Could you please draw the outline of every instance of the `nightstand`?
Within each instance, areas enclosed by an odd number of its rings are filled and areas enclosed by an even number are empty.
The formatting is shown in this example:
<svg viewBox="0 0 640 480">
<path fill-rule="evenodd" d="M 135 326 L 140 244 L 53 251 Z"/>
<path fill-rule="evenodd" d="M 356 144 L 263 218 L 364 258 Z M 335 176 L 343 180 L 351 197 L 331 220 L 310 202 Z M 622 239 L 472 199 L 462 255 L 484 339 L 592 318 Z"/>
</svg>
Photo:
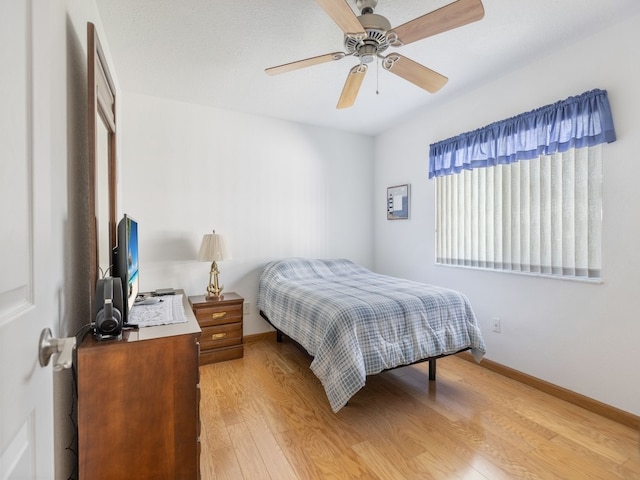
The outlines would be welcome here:
<svg viewBox="0 0 640 480">
<path fill-rule="evenodd" d="M 225 293 L 220 297 L 190 296 L 189 301 L 202 332 L 200 342 L 200 355 L 199 364 L 201 365 L 229 360 L 243 357 L 243 306 L 244 298 L 233 292 Z"/>
</svg>

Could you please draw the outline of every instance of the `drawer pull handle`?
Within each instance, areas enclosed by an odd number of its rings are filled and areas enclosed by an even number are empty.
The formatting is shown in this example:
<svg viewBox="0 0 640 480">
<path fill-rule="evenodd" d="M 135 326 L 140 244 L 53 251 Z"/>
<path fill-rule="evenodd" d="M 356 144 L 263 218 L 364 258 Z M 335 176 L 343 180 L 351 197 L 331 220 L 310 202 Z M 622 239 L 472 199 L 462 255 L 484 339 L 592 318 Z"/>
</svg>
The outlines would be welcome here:
<svg viewBox="0 0 640 480">
<path fill-rule="evenodd" d="M 212 340 L 219 340 L 225 338 L 227 335 L 228 334 L 224 332 L 222 333 L 216 333 L 211 336 Z"/>
<path fill-rule="evenodd" d="M 212 316 L 212 320 L 216 320 L 225 317 L 227 314 L 227 312 L 220 312 L 216 313 L 213 313 Z"/>
</svg>

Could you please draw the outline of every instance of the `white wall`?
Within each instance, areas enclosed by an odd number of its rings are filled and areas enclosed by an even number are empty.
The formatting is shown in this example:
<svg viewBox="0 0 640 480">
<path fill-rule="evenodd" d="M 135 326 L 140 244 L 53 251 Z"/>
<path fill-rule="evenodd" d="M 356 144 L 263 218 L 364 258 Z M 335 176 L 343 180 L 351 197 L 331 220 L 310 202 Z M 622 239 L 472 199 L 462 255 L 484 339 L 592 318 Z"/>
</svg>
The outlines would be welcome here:
<svg viewBox="0 0 640 480">
<path fill-rule="evenodd" d="M 208 281 L 209 264 L 195 261 L 202 235 L 214 229 L 223 235 L 234 259 L 218 263 L 226 291 L 237 291 L 251 304 L 251 314 L 245 317 L 244 334 L 249 335 L 271 329 L 255 309 L 258 279 L 262 267 L 268 260 L 291 256 L 320 257 L 348 257 L 370 267 L 373 263 L 372 231 L 373 137 L 358 135 L 125 92 L 123 96 L 120 171 L 120 211 L 134 217 L 139 224 L 140 272 L 141 289 L 147 291 L 165 287 L 182 288 L 189 295 L 203 295 Z"/>
<path fill-rule="evenodd" d="M 640 203 L 640 163 L 637 159 L 640 95 L 637 80 L 640 76 L 640 65 L 635 47 L 640 39 L 640 16 L 635 16 L 582 42 L 559 49 L 555 53 L 470 91 L 447 104 L 432 107 L 376 138 L 375 201 L 375 266 L 378 271 L 458 289 L 470 297 L 487 343 L 487 358 L 637 415 L 640 411 L 640 386 L 637 369 L 640 364 L 640 320 L 636 301 L 640 291 L 638 241 L 640 234 L 640 217 L 637 210 Z M 427 180 L 429 144 L 594 88 L 607 89 L 619 140 L 604 147 L 603 283 L 598 285 L 562 280 L 434 266 L 434 182 Z M 383 214 L 386 186 L 408 182 L 412 184 L 412 212 L 410 221 L 386 221 Z M 491 332 L 491 319 L 494 315 L 501 318 L 502 333 Z"/>
</svg>

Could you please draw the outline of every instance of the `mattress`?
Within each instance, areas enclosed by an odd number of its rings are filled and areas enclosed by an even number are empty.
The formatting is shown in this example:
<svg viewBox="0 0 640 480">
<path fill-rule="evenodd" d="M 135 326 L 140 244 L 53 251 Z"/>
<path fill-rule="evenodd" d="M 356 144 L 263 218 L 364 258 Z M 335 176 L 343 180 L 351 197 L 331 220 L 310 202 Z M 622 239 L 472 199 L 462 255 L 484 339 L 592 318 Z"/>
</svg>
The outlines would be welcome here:
<svg viewBox="0 0 640 480">
<path fill-rule="evenodd" d="M 426 359 L 455 353 L 470 348 L 475 360 L 480 361 L 486 349 L 477 321 L 469 301 L 465 295 L 454 290 L 375 273 L 352 261 L 345 259 L 313 259 L 293 258 L 270 262 L 264 268 L 260 278 L 257 305 L 273 326 L 301 345 L 313 358 L 311 369 L 322 383 L 333 411 L 338 412 L 357 391 L 365 385 L 366 377 L 388 369 L 410 364 Z"/>
</svg>

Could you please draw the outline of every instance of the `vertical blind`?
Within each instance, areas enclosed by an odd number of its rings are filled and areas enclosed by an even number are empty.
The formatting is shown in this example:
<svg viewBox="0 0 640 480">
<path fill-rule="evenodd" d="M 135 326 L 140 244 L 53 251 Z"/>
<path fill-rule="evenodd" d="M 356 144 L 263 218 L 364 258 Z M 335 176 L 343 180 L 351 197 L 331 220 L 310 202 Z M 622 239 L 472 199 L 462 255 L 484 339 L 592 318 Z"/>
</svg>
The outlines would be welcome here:
<svg viewBox="0 0 640 480">
<path fill-rule="evenodd" d="M 599 278 L 601 266 L 601 244 L 602 174 L 601 145 L 541 156 L 531 161 L 500 165 L 496 167 L 466 170 L 459 174 L 440 177 L 436 179 L 436 262 L 444 264 L 573 277 Z"/>
<path fill-rule="evenodd" d="M 615 142 L 616 136 L 606 90 L 596 89 L 431 145 L 429 152 L 429 178 L 436 177 L 436 257 L 437 263 L 572 277 L 599 278 L 601 267 L 602 193 L 602 143 Z"/>
</svg>

